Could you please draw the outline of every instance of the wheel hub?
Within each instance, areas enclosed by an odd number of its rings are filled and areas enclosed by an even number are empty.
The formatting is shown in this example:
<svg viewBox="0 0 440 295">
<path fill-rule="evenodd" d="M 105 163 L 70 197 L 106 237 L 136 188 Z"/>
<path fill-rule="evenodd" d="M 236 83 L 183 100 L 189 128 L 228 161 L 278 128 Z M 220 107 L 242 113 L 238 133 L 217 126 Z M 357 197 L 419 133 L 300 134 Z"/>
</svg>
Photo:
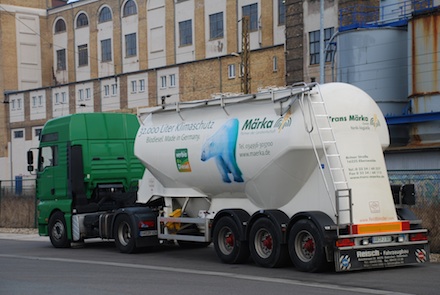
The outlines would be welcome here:
<svg viewBox="0 0 440 295">
<path fill-rule="evenodd" d="M 295 244 L 294 244 L 296 255 L 297 253 L 298 258 L 304 262 L 308 262 L 310 261 L 314 258 L 316 247 L 315 241 L 313 237 L 308 231 L 304 230 L 303 230 L 296 235 L 295 240 Z"/>
<path fill-rule="evenodd" d="M 273 239 L 271 234 L 265 229 L 261 229 L 256 233 L 254 243 L 255 241 L 255 249 L 259 256 L 265 259 L 271 256 L 273 248 Z"/>
<path fill-rule="evenodd" d="M 52 231 L 53 233 L 53 237 L 57 239 L 61 239 L 64 231 L 64 227 L 62 223 L 59 221 L 57 221 L 54 226 Z"/>
<path fill-rule="evenodd" d="M 315 245 L 313 239 L 309 238 L 304 242 L 303 247 L 303 248 L 306 252 L 313 253 L 315 250 Z"/>
<path fill-rule="evenodd" d="M 232 233 L 228 232 L 226 235 L 225 239 L 225 243 L 226 247 L 228 247 L 233 248 L 234 244 L 234 235 Z"/>
<path fill-rule="evenodd" d="M 273 242 L 272 238 L 270 234 L 266 234 L 262 242 L 264 247 L 271 250 L 273 246 Z"/>
<path fill-rule="evenodd" d="M 120 225 L 118 233 L 120 243 L 124 246 L 128 245 L 129 242 L 131 238 L 131 232 L 130 227 L 128 223 L 125 222 Z"/>
<path fill-rule="evenodd" d="M 221 252 L 226 255 L 230 255 L 234 250 L 235 244 L 235 237 L 232 231 L 229 227 L 225 227 L 220 230 L 218 237 L 219 237 L 219 245 L 218 243 Z"/>
</svg>

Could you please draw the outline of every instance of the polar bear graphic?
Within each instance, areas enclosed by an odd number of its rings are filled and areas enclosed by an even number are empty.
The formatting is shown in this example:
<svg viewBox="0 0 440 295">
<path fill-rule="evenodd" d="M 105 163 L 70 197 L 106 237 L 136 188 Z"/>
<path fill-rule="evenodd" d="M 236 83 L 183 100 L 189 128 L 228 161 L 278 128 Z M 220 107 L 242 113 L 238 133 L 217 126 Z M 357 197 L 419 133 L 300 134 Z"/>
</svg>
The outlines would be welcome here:
<svg viewBox="0 0 440 295">
<path fill-rule="evenodd" d="M 223 125 L 210 137 L 206 140 L 202 148 L 201 160 L 205 161 L 211 158 L 215 158 L 217 167 L 221 175 L 224 182 L 231 183 L 231 180 L 228 174 L 231 172 L 235 182 L 243 182 L 242 174 L 236 162 L 236 156 L 235 156 L 239 125 L 239 120 L 234 118 L 229 120 Z"/>
</svg>

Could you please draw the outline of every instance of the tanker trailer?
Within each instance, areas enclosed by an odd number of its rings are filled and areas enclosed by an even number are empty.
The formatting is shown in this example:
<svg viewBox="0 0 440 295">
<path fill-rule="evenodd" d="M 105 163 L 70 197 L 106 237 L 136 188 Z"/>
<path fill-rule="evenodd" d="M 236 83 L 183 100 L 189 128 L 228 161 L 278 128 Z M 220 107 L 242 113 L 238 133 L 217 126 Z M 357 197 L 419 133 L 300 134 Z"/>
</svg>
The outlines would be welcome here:
<svg viewBox="0 0 440 295">
<path fill-rule="evenodd" d="M 320 271 L 333 264 L 337 271 L 389 267 L 429 261 L 429 247 L 426 229 L 421 228 L 420 223 L 407 207 L 414 203 L 414 189 L 410 186 L 391 189 L 382 151 L 389 145 L 388 127 L 380 110 L 372 98 L 356 87 L 341 83 L 323 84 L 304 84 L 278 89 L 268 89 L 256 94 L 231 96 L 220 95 L 211 99 L 170 104 L 139 110 L 142 122 L 135 139 L 135 154 L 146 168 L 138 192 L 138 202 L 158 207 L 157 230 L 159 240 L 176 240 L 182 245 L 206 245 L 212 241 L 219 259 L 226 263 L 240 263 L 246 261 L 250 255 L 257 265 L 268 267 L 279 267 L 291 261 L 301 271 Z"/>
</svg>

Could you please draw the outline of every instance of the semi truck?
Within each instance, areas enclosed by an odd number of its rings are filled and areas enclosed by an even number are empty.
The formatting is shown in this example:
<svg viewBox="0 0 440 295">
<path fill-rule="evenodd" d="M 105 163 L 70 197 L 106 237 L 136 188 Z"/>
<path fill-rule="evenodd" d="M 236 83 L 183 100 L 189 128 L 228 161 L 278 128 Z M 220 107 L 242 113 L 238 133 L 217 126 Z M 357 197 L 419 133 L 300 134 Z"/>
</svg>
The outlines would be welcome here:
<svg viewBox="0 0 440 295">
<path fill-rule="evenodd" d="M 114 240 L 119 252 L 132 253 L 141 248 L 177 242 L 181 247 L 205 247 L 211 244 L 220 260 L 228 264 L 244 263 L 251 257 L 255 264 L 265 267 L 279 267 L 292 263 L 299 271 L 318 272 L 333 266 L 336 272 L 389 267 L 428 262 L 430 253 L 427 231 L 409 208 L 415 204 L 414 184 L 390 185 L 383 153 L 390 143 L 387 125 L 380 109 L 370 96 L 355 86 L 343 83 L 311 84 L 303 83 L 281 88 L 266 88 L 254 94 L 227 95 L 220 94 L 207 99 L 161 105 L 139 109 L 137 114 L 103 113 L 74 114 L 50 120 L 43 127 L 38 153 L 38 167 L 34 171 L 33 150 L 28 151 L 28 170 L 36 174 L 36 196 L 38 200 L 38 229 L 40 235 L 49 237 L 54 247 L 63 248 L 90 238 Z"/>
</svg>

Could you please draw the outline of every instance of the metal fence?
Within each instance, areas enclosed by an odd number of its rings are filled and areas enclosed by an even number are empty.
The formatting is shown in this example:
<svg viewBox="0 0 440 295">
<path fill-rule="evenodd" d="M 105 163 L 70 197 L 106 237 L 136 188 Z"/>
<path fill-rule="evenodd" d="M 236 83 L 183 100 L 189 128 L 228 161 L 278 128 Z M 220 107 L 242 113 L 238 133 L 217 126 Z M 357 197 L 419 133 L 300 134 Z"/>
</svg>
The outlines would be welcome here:
<svg viewBox="0 0 440 295">
<path fill-rule="evenodd" d="M 410 184 L 410 183 L 415 185 L 416 199 L 416 206 L 424 205 L 424 204 L 432 202 L 435 203 L 440 201 L 440 169 L 438 170 L 410 170 L 412 171 L 404 170 L 398 170 L 388 171 L 391 184 Z"/>
<path fill-rule="evenodd" d="M 417 216 L 423 223 L 423 227 L 429 229 L 430 235 L 431 248 L 433 252 L 440 253 L 440 168 L 439 170 L 395 171 L 389 171 L 389 176 L 391 184 L 414 184 L 416 195 L 416 205 L 411 208 Z M 8 227 L 25 228 L 23 227 L 36 228 L 36 217 L 35 180 L 18 179 L 12 180 L 0 180 L 0 227 Z"/>
</svg>

